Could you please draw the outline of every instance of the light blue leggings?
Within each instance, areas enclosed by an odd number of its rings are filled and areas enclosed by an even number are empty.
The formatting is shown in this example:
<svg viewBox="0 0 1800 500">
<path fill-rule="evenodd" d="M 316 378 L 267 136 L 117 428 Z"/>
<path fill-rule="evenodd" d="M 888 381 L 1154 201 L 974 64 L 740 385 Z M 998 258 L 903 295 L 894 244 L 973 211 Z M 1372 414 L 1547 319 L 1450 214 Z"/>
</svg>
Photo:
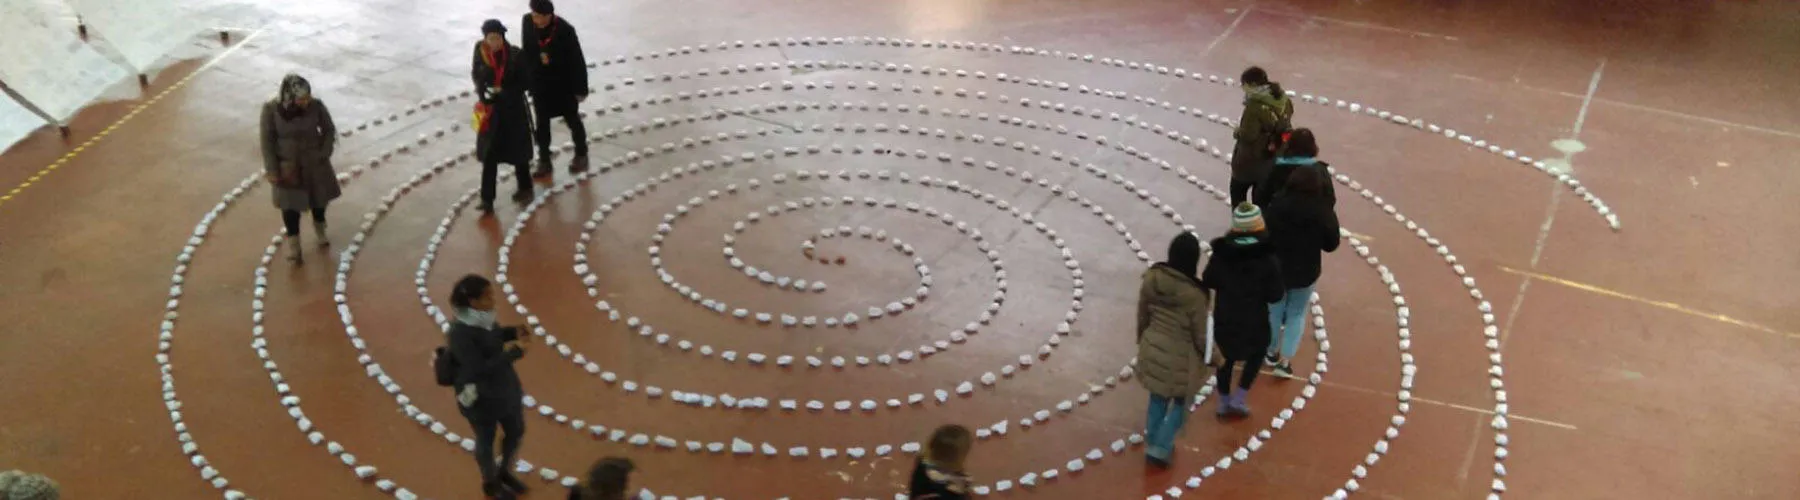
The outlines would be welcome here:
<svg viewBox="0 0 1800 500">
<path fill-rule="evenodd" d="M 1305 317 L 1315 286 L 1288 289 L 1280 300 L 1270 305 L 1271 344 L 1268 349 L 1269 353 L 1279 351 L 1283 360 L 1292 359 L 1297 352 L 1301 338 L 1306 329 Z"/>
</svg>

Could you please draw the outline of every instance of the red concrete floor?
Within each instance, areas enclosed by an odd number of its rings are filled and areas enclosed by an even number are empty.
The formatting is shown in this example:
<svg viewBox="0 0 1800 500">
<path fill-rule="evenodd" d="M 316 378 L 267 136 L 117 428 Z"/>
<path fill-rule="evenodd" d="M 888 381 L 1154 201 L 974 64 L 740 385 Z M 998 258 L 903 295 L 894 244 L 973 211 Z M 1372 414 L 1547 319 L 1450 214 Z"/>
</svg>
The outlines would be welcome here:
<svg viewBox="0 0 1800 500">
<path fill-rule="evenodd" d="M 1291 90 L 1352 101 L 1440 124 L 1532 157 L 1560 158 L 1551 141 L 1580 140 L 1572 174 L 1621 218 L 1618 233 L 1572 189 L 1520 163 L 1430 133 L 1315 104 L 1300 104 L 1300 121 L 1319 131 L 1329 161 L 1449 246 L 1486 295 L 1499 326 L 1509 410 L 1505 495 L 1518 498 L 1795 498 L 1800 364 L 1800 261 L 1787 248 L 1800 229 L 1780 197 L 1799 180 L 1800 79 L 1771 62 L 1792 59 L 1800 8 L 1789 2 L 1365 2 L 1204 0 L 1123 2 L 685 2 L 563 4 L 593 60 L 736 40 L 869 36 L 986 42 L 1145 61 L 1223 76 L 1260 63 Z M 973 320 L 995 288 L 992 266 L 964 235 L 905 211 L 843 206 L 797 211 L 753 225 L 735 246 L 751 265 L 832 284 L 825 294 L 776 293 L 723 267 L 719 236 L 745 213 L 804 196 L 892 197 L 935 207 L 982 231 L 1007 265 L 1009 295 L 990 326 L 944 353 L 888 367 L 758 367 L 660 345 L 596 311 L 570 265 L 582 221 L 603 203 L 664 170 L 724 154 L 837 143 L 992 160 L 1073 188 L 1125 224 L 1154 259 L 1176 228 L 1153 206 L 1048 154 L 1072 154 L 1153 192 L 1206 235 L 1226 226 L 1224 207 L 1182 178 L 1089 139 L 942 114 L 941 109 L 1006 114 L 1110 137 L 1223 186 L 1223 163 L 1126 123 L 998 102 L 1001 94 L 1117 112 L 1220 144 L 1230 139 L 1225 126 L 1134 102 L 985 79 L 878 71 L 795 69 L 646 82 L 595 95 L 588 108 L 715 86 L 836 80 L 837 89 L 755 92 L 645 106 L 586 120 L 598 134 L 658 117 L 787 101 L 931 104 L 933 114 L 846 110 L 791 110 L 635 132 L 596 145 L 597 159 L 721 132 L 824 123 L 825 127 L 664 152 L 553 197 L 527 224 L 511 254 L 510 281 L 552 335 L 621 378 L 673 389 L 833 402 L 927 394 L 921 406 L 865 412 L 702 409 L 606 384 L 538 344 L 519 366 L 531 394 L 568 416 L 682 441 L 776 443 L 781 457 L 739 457 L 618 444 L 529 415 L 524 458 L 569 473 L 608 453 L 636 459 L 641 484 L 661 494 L 733 498 L 888 498 L 900 490 L 911 456 L 818 459 L 816 450 L 915 441 L 944 421 L 983 426 L 1009 418 L 1009 434 L 980 442 L 970 465 L 983 484 L 1056 468 L 1141 426 L 1144 394 L 1131 379 L 1064 414 L 1053 407 L 1116 372 L 1132 356 L 1128 327 L 1139 264 L 1120 235 L 1084 208 L 999 172 L 894 156 L 804 154 L 675 179 L 609 213 L 587 249 L 606 301 L 666 332 L 723 350 L 847 357 L 913 348 Z M 174 264 L 193 224 L 256 167 L 255 110 L 287 70 L 306 74 L 345 130 L 467 86 L 467 51 L 484 17 L 516 22 L 524 3 L 321 2 L 264 4 L 274 16 L 243 48 L 212 63 L 181 61 L 155 78 L 153 93 L 192 73 L 198 76 L 0 205 L 0 398 L 0 467 L 45 472 L 62 482 L 67 498 L 194 498 L 220 495 L 185 458 L 160 396 L 156 341 Z M 375 498 L 385 495 L 295 429 L 250 342 L 254 270 L 278 219 L 257 185 L 218 219 L 188 269 L 170 356 L 188 432 L 230 487 L 260 498 Z M 1496 436 L 1481 313 L 1440 255 L 1386 212 L 1341 186 L 1340 215 L 1406 288 L 1418 372 L 1406 421 L 1358 493 L 1397 498 L 1483 498 L 1492 488 Z M 1247 461 L 1214 474 L 1184 498 L 1320 498 L 1342 487 L 1390 424 L 1402 370 L 1392 303 L 1377 275 L 1348 247 L 1328 257 L 1321 289 L 1335 356 L 1316 396 Z M 475 498 L 470 459 L 407 417 L 359 362 L 331 300 L 337 256 L 320 251 L 298 268 L 277 261 L 269 273 L 265 346 L 317 428 L 388 479 L 426 498 Z M 422 409 L 464 434 L 449 397 L 425 375 L 436 327 L 423 316 L 411 277 L 444 210 L 476 183 L 466 161 L 400 196 L 363 245 L 346 289 L 366 350 Z M 1239 98 L 1230 87 L 1078 61 L 986 51 L 853 45 L 731 49 L 598 67 L 593 81 L 784 60 L 873 61 L 1008 73 L 1142 95 L 1235 116 Z M 669 272 L 708 296 L 778 313 L 840 314 L 894 301 L 919 285 L 905 258 L 861 238 L 825 239 L 819 253 L 848 256 L 846 266 L 811 264 L 798 245 L 824 226 L 878 226 L 915 245 L 936 279 L 929 298 L 906 313 L 850 329 L 782 329 L 700 312 L 659 282 L 644 253 L 661 215 L 697 195 L 754 177 L 766 184 L 709 202 L 675 226 L 662 256 Z M 1231 424 L 1195 414 L 1170 472 L 1146 472 L 1136 447 L 998 498 L 1140 498 L 1176 487 L 1240 447 L 1307 383 L 1264 379 L 1251 399 L 1259 418 Z M 1027 224 L 961 193 L 874 180 L 769 182 L 777 171 L 884 169 L 962 181 L 1008 201 L 1056 229 L 1082 263 L 1086 297 L 1075 330 L 1052 355 L 995 384 L 939 404 L 928 395 L 1016 361 L 1052 335 L 1074 287 L 1054 247 Z M 331 214 L 340 251 L 389 189 L 470 146 L 466 130 L 404 152 L 351 182 Z M 463 272 L 495 273 L 496 249 L 520 212 L 509 206 L 488 221 L 465 214 L 452 224 L 425 287 L 441 307 L 446 287 Z M 339 149 L 339 171 L 468 116 L 461 100 L 357 132 Z M 8 189 L 33 177 L 70 147 L 44 132 L 0 155 L 0 179 Z M 1040 146 L 1044 154 L 932 137 L 831 131 L 850 121 L 967 131 Z M 75 120 L 76 144 L 123 116 L 135 102 L 91 108 Z M 1017 421 L 1043 408 L 1055 415 L 1027 430 Z M 877 81 L 883 91 L 842 88 L 847 81 Z M 809 446 L 812 459 L 787 458 L 787 446 Z M 559 498 L 547 483 L 534 497 Z"/>
</svg>

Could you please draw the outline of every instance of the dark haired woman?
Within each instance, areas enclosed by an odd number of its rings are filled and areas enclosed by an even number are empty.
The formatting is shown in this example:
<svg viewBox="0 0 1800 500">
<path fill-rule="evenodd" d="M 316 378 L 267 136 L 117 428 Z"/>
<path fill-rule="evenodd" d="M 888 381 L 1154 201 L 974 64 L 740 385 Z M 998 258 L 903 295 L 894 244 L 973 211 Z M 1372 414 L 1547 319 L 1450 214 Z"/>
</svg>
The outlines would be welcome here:
<svg viewBox="0 0 1800 500">
<path fill-rule="evenodd" d="M 1211 295 L 1202 287 L 1197 273 L 1201 252 L 1199 239 L 1191 233 L 1181 232 L 1170 242 L 1167 261 L 1156 263 L 1143 273 L 1137 308 L 1138 379 L 1150 393 L 1146 429 L 1148 445 L 1145 456 L 1152 465 L 1167 468 L 1175 437 L 1183 426 L 1187 412 L 1187 398 L 1197 393 L 1206 346 L 1205 329 Z"/>
<path fill-rule="evenodd" d="M 1292 172 L 1303 169 L 1318 170 L 1318 184 L 1309 186 L 1328 201 L 1330 206 L 1335 206 L 1335 190 L 1328 171 L 1329 164 L 1317 159 L 1320 151 L 1313 132 L 1306 128 L 1299 128 L 1292 131 L 1282 146 L 1264 183 L 1255 193 L 1256 204 L 1266 207 L 1270 201 L 1287 188 L 1289 178 Z"/>
<path fill-rule="evenodd" d="M 1281 263 L 1282 282 L 1286 290 L 1281 299 L 1270 306 L 1269 315 L 1271 342 L 1268 347 L 1266 362 L 1273 364 L 1275 375 L 1293 377 L 1291 362 L 1306 329 L 1305 315 L 1322 267 L 1321 252 L 1334 252 L 1340 244 L 1339 222 L 1327 193 L 1330 185 L 1322 168 L 1304 166 L 1293 170 L 1284 179 L 1286 183 L 1270 205 L 1266 218 L 1271 240 Z"/>
<path fill-rule="evenodd" d="M 971 495 L 970 478 L 965 471 L 966 460 L 972 448 L 973 434 L 965 427 L 958 425 L 943 425 L 934 430 L 924 452 L 917 460 L 909 482 L 907 498 L 914 500 L 967 500 Z"/>
<path fill-rule="evenodd" d="M 635 466 L 631 460 L 620 457 L 607 457 L 601 459 L 591 466 L 582 484 L 572 488 L 568 497 L 569 500 L 628 500 L 627 493 L 630 475 L 635 471 Z"/>
<path fill-rule="evenodd" d="M 474 454 L 480 472 L 483 492 L 490 497 L 506 500 L 526 491 L 527 486 L 511 474 L 524 431 L 522 386 L 513 364 L 524 355 L 523 344 L 529 342 L 529 336 L 520 334 L 517 327 L 499 327 L 494 313 L 496 301 L 493 284 L 481 276 L 467 275 L 456 283 L 450 298 L 455 318 L 448 331 L 449 350 L 459 368 L 453 386 L 460 411 L 470 424 L 476 445 Z M 500 460 L 496 464 L 494 445 L 497 429 L 502 433 Z"/>
<path fill-rule="evenodd" d="M 531 82 L 531 63 L 521 56 L 521 49 L 505 41 L 506 28 L 500 21 L 491 19 L 482 24 L 483 39 L 474 46 L 472 75 L 479 101 L 475 124 L 477 135 L 477 159 L 482 162 L 481 195 L 481 210 L 491 215 L 496 194 L 498 165 L 502 163 L 512 164 L 518 188 L 512 199 L 521 203 L 530 201 L 535 194 L 529 170 L 533 154 L 531 115 L 526 106 L 525 93 Z"/>
<path fill-rule="evenodd" d="M 1231 161 L 1230 202 L 1234 207 L 1245 201 L 1253 187 L 1260 190 L 1270 170 L 1273 158 L 1282 134 L 1290 128 L 1294 106 L 1278 83 L 1270 81 L 1266 71 L 1259 67 L 1250 67 L 1241 74 L 1240 83 L 1245 96 L 1243 113 L 1234 132 L 1235 144 Z"/>
<path fill-rule="evenodd" d="M 1202 285 L 1215 292 L 1214 340 L 1225 359 L 1216 373 L 1216 391 L 1219 396 L 1218 414 L 1222 417 L 1248 417 L 1247 395 L 1260 369 L 1269 342 L 1269 306 L 1283 297 L 1281 266 L 1267 238 L 1268 234 L 1259 208 L 1245 201 L 1234 209 L 1230 232 L 1210 242 L 1213 253 L 1201 276 Z M 1232 372 L 1240 366 L 1242 371 L 1235 388 L 1232 383 Z"/>
<path fill-rule="evenodd" d="M 326 235 L 326 207 L 342 193 L 330 159 L 335 148 L 336 132 L 330 113 L 323 102 L 312 97 L 309 83 L 299 75 L 289 74 L 283 78 L 277 98 L 264 104 L 260 122 L 260 142 L 265 165 L 265 178 L 271 184 L 274 204 L 281 212 L 290 251 L 289 259 L 297 264 L 304 261 L 299 227 L 302 212 L 310 212 L 315 235 L 321 247 L 330 245 Z"/>
</svg>

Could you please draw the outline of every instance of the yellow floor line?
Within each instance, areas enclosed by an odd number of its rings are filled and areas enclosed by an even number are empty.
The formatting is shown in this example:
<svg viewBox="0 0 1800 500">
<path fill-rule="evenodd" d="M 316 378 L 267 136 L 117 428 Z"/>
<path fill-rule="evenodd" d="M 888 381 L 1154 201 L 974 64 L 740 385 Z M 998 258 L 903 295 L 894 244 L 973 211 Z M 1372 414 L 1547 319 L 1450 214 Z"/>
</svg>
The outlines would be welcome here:
<svg viewBox="0 0 1800 500">
<path fill-rule="evenodd" d="M 31 176 L 26 180 L 0 197 L 0 206 L 3 206 L 26 188 L 39 181 L 48 174 L 64 165 L 101 139 L 135 117 L 147 107 L 159 102 L 162 98 L 183 87 L 196 76 L 214 66 L 264 32 L 260 29 L 252 32 L 241 40 L 172 85 L 135 106 L 126 114 L 118 120 L 108 125 L 92 136 Z"/>
<path fill-rule="evenodd" d="M 1500 269 L 1506 272 L 1597 294 L 1636 302 L 1715 321 L 1800 340 L 1800 333 L 1787 332 L 1759 324 L 1730 317 L 1725 315 L 1697 310 L 1675 303 L 1645 298 L 1596 286 L 1523 270 L 1519 270 L 1501 266 Z"/>
</svg>

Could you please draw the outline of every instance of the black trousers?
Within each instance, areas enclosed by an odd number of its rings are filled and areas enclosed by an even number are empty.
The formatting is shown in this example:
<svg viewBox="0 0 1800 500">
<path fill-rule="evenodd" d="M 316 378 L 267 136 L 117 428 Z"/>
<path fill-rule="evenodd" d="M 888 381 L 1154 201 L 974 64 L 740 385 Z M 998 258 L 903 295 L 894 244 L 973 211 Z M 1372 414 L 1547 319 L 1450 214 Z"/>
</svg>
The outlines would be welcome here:
<svg viewBox="0 0 1800 500">
<path fill-rule="evenodd" d="M 499 418 L 490 418 L 480 417 L 466 413 L 464 415 L 472 427 L 476 444 L 474 455 L 484 485 L 497 481 L 501 475 L 510 473 L 514 465 L 524 432 L 524 420 L 522 411 L 510 413 Z M 498 463 L 497 464 L 494 447 L 497 430 L 501 432 L 501 438 Z"/>
<path fill-rule="evenodd" d="M 496 197 L 498 169 L 498 162 L 484 162 L 482 167 L 480 193 L 482 202 L 491 204 Z M 533 189 L 529 166 L 524 164 L 515 164 L 514 169 L 514 178 L 520 191 L 528 191 Z"/>
<path fill-rule="evenodd" d="M 553 118 L 562 117 L 567 125 L 574 143 L 576 157 L 586 156 L 588 152 L 587 133 L 578 108 L 579 101 L 573 96 L 534 96 L 534 109 L 536 117 L 535 140 L 538 150 L 538 157 L 544 161 L 549 160 L 552 138 L 550 124 Z"/>
<path fill-rule="evenodd" d="M 1250 199 L 1250 191 L 1255 188 L 1259 199 L 1262 194 L 1262 187 L 1255 182 L 1247 182 L 1238 180 L 1234 178 L 1229 181 L 1229 196 L 1232 207 L 1235 207 Z"/>
<path fill-rule="evenodd" d="M 300 228 L 301 212 L 297 210 L 282 210 L 281 213 L 287 236 L 294 236 L 299 234 Z M 315 223 L 321 223 L 325 221 L 326 210 L 323 206 L 311 209 L 312 218 Z"/>
<path fill-rule="evenodd" d="M 1240 360 L 1226 359 L 1221 367 L 1215 372 L 1216 382 L 1216 390 L 1222 395 L 1228 395 L 1233 391 L 1230 384 L 1234 368 L 1242 363 L 1242 370 L 1239 380 L 1238 388 L 1247 390 L 1251 387 L 1261 368 L 1263 361 L 1262 356 L 1253 356 L 1248 360 Z"/>
</svg>

